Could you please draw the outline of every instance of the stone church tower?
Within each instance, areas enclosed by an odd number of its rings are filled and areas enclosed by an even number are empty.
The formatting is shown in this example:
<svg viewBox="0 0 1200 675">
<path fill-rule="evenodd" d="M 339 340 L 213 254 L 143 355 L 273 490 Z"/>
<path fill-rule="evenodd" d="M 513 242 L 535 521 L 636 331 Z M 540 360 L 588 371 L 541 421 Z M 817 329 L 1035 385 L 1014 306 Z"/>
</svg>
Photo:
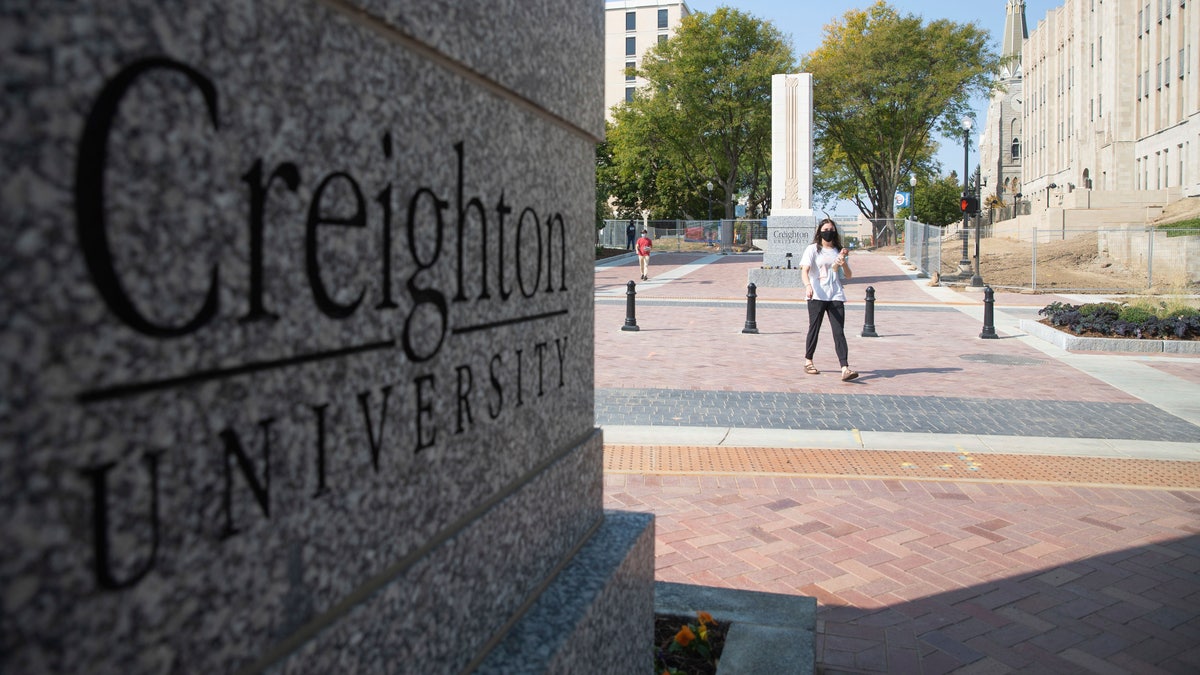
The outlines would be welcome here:
<svg viewBox="0 0 1200 675">
<path fill-rule="evenodd" d="M 988 109 L 986 123 L 981 131 L 980 148 L 980 172 L 983 182 L 980 201 L 986 204 L 990 197 L 998 197 L 1006 207 L 1012 207 L 1015 202 L 1027 201 L 1021 193 L 1022 130 L 1023 74 L 1021 53 L 1025 41 L 1028 37 L 1024 0 L 1006 0 L 1006 18 L 1001 50 L 1002 66 Z"/>
</svg>

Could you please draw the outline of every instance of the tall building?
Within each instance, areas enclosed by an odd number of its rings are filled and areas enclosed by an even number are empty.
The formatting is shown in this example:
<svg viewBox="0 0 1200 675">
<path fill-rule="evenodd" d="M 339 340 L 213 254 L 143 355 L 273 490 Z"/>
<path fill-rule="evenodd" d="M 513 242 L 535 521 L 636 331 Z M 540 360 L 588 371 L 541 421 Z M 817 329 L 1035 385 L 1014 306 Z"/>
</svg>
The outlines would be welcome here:
<svg viewBox="0 0 1200 675">
<path fill-rule="evenodd" d="M 1028 36 L 1024 0 L 1006 0 L 1006 18 L 1000 53 L 1002 60 L 997 89 L 993 93 L 980 139 L 980 173 L 984 189 L 981 194 L 998 196 L 1006 205 L 1013 205 L 1016 195 L 1022 193 L 1021 174 L 1023 131 L 1022 113 L 1023 89 L 1022 49 Z"/>
<path fill-rule="evenodd" d="M 1063 6 L 1051 10 L 1024 42 L 1020 61 L 1022 94 L 1011 102 L 1021 108 L 1021 191 L 1035 214 L 1046 209 L 1107 209 L 1160 206 L 1185 196 L 1200 196 L 1200 8 L 1195 0 L 1067 0 Z M 995 193 L 990 184 L 984 194 Z"/>
<path fill-rule="evenodd" d="M 644 54 L 655 45 L 669 38 L 684 17 L 692 13 L 683 0 L 605 0 L 605 101 L 606 117 L 610 120 L 612 107 L 622 101 L 631 100 L 635 89 L 645 85 L 645 81 L 629 74 L 629 69 L 640 66 Z"/>
</svg>

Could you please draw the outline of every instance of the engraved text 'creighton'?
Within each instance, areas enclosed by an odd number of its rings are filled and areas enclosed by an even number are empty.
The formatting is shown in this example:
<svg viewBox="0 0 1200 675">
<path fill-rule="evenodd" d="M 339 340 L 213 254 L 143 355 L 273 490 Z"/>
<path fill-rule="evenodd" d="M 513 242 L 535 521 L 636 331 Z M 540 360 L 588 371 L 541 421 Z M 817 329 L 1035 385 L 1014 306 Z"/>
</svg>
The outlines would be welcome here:
<svg viewBox="0 0 1200 675">
<path fill-rule="evenodd" d="M 542 217 L 533 206 L 515 206 L 501 190 L 488 207 L 484 197 L 463 194 L 468 150 L 461 141 L 452 146 L 458 181 L 451 189 L 423 185 L 404 192 L 390 183 L 367 186 L 351 172 L 313 170 L 288 161 L 270 164 L 260 157 L 249 162 L 242 175 L 246 232 L 244 295 L 227 308 L 220 305 L 224 271 L 219 260 L 209 266 L 205 291 L 193 298 L 186 320 L 170 323 L 157 320 L 126 291 L 106 219 L 106 191 L 122 188 L 105 180 L 109 158 L 123 149 L 110 142 L 121 102 L 151 72 L 183 78 L 200 95 L 212 129 L 220 134 L 218 85 L 190 65 L 167 58 L 144 58 L 125 67 L 103 85 L 86 120 L 78 151 L 75 188 L 76 233 L 91 281 L 110 313 L 129 329 L 158 340 L 171 340 L 219 329 L 221 321 L 270 322 L 281 319 L 267 289 L 279 281 L 265 278 L 267 257 L 276 253 L 264 223 L 268 200 L 306 198 L 302 270 L 306 288 L 287 288 L 289 294 L 309 293 L 314 307 L 329 321 L 341 321 L 366 312 L 395 313 L 398 336 L 380 335 L 359 343 L 165 375 L 155 379 L 107 383 L 76 392 L 77 404 L 89 406 L 241 376 L 398 348 L 414 367 L 407 381 L 377 383 L 341 404 L 359 412 L 373 469 L 378 473 L 388 413 L 403 403 L 416 429 L 407 452 L 417 453 L 435 446 L 443 434 L 463 434 L 486 415 L 491 421 L 563 385 L 568 346 L 566 334 L 543 336 L 523 345 L 493 345 L 487 354 L 437 370 L 433 362 L 449 339 L 517 324 L 542 322 L 566 315 L 566 226 L 560 211 Z M 173 448 L 153 448 L 125 461 L 79 467 L 92 487 L 95 578 L 100 587 L 121 588 L 135 584 L 155 566 L 160 540 L 160 463 L 170 460 Z M 233 499 L 235 481 L 246 485 L 265 520 L 272 516 L 272 437 L 279 418 L 269 416 L 213 431 L 209 447 L 223 455 L 224 472 L 205 493 L 222 494 L 218 538 L 233 537 L 240 529 Z M 114 471 L 143 471 L 147 478 L 143 517 L 148 535 L 132 559 L 115 564 L 109 502 L 130 496 L 111 494 L 109 476 Z M 376 257 L 361 262 L 378 270 L 377 283 L 359 288 L 331 288 L 329 270 L 322 270 L 321 244 L 348 228 L 371 232 Z M 297 423 L 312 431 L 310 467 L 318 496 L 331 489 L 326 480 L 326 430 L 330 401 L 310 401 Z M 522 314 L 523 301 L 555 293 L 565 298 L 560 307 Z M 452 288 L 434 287 L 430 271 L 449 265 Z M 439 396 L 453 412 L 440 425 L 433 412 Z M 394 157 L 390 133 L 380 139 L 385 158 Z M 327 196 L 335 191 L 353 197 L 334 206 Z M 468 236 L 478 237 L 473 257 L 464 243 Z M 408 294 L 408 314 L 402 315 L 399 292 Z M 489 227 L 493 227 L 498 246 L 487 247 Z M 457 314 L 472 319 L 457 324 L 455 307 L 470 308 Z M 395 250 L 401 235 L 407 240 L 407 251 Z M 476 316 L 503 317 L 480 322 Z M 456 246 L 445 246 L 450 234 Z"/>
</svg>

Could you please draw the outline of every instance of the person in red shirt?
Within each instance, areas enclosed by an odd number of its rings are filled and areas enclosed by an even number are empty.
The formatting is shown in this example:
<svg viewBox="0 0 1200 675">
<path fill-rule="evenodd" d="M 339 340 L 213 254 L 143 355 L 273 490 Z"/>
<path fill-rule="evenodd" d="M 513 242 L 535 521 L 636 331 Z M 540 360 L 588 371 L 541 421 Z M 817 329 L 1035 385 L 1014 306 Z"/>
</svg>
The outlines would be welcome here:
<svg viewBox="0 0 1200 675">
<path fill-rule="evenodd" d="M 648 280 L 648 266 L 650 253 L 653 245 L 652 240 L 648 237 L 647 230 L 643 228 L 641 236 L 636 243 L 636 250 L 639 262 L 641 277 L 642 280 Z"/>
</svg>

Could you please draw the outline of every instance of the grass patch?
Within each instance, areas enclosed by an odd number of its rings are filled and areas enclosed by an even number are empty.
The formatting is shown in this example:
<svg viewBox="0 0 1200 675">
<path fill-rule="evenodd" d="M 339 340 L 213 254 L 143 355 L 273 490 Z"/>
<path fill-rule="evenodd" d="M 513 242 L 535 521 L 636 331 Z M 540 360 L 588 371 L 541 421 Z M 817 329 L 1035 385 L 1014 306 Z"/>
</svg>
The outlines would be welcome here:
<svg viewBox="0 0 1200 675">
<path fill-rule="evenodd" d="M 1155 226 L 1155 230 L 1165 231 L 1169 237 L 1200 235 L 1200 218 L 1192 218 L 1175 222 Z"/>
<path fill-rule="evenodd" d="M 595 260 L 598 260 L 616 256 L 629 252 L 625 249 L 621 248 L 612 248 L 600 246 L 595 247 Z"/>
</svg>

